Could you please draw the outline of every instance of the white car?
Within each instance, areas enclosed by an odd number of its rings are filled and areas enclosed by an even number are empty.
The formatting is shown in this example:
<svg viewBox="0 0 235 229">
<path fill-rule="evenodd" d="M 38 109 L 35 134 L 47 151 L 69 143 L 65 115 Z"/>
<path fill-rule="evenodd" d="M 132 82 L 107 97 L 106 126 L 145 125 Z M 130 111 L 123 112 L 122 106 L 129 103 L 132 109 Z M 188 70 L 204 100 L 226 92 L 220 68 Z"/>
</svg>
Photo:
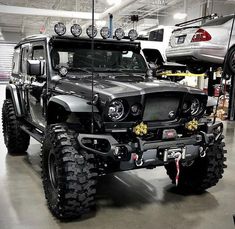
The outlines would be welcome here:
<svg viewBox="0 0 235 229">
<path fill-rule="evenodd" d="M 170 45 L 166 52 L 167 60 L 186 64 L 189 70 L 193 73 L 203 73 L 211 66 L 223 66 L 225 57 L 227 53 L 226 69 L 228 73 L 235 73 L 235 25 L 234 27 L 229 50 L 227 52 L 227 48 L 232 24 L 233 19 L 233 15 L 230 15 L 222 17 L 210 21 L 200 26 L 188 26 L 175 29 L 172 33 L 170 40 Z"/>
<path fill-rule="evenodd" d="M 181 68 L 185 69 L 185 66 L 183 65 L 171 62 L 167 62 L 166 53 L 166 49 L 168 48 L 170 37 L 172 33 L 172 31 L 177 27 L 173 26 L 160 26 L 156 29 L 150 32 L 148 40 L 138 40 L 141 44 L 141 48 L 148 63 L 154 63 L 158 66 L 162 67 L 164 64 L 164 68 L 168 69 L 175 68 L 181 69 Z"/>
</svg>

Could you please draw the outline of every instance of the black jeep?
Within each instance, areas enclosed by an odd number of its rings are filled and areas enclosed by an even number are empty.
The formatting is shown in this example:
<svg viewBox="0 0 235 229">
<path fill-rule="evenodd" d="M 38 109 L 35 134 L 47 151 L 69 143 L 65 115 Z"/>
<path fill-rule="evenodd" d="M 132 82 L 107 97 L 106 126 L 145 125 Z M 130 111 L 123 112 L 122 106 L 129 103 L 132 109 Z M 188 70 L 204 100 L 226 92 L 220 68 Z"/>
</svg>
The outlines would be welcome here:
<svg viewBox="0 0 235 229">
<path fill-rule="evenodd" d="M 46 36 L 42 35 L 28 37 L 23 40 L 15 47 L 12 76 L 9 83 L 6 87 L 6 97 L 2 111 L 4 140 L 10 154 L 17 154 L 27 151 L 30 135 L 42 144 L 41 156 L 42 160 L 42 177 L 45 194 L 49 208 L 54 215 L 61 219 L 78 217 L 95 205 L 96 181 L 98 176 L 112 172 L 144 168 L 154 168 L 158 166 L 165 166 L 168 175 L 178 188 L 195 192 L 200 192 L 216 184 L 222 176 L 224 169 L 225 154 L 222 131 L 223 127 L 221 122 L 212 123 L 204 116 L 208 96 L 198 89 L 180 85 L 176 83 L 157 80 L 151 76 L 145 60 L 141 53 L 140 43 L 107 39 L 96 39 L 78 38 L 66 36 Z"/>
</svg>

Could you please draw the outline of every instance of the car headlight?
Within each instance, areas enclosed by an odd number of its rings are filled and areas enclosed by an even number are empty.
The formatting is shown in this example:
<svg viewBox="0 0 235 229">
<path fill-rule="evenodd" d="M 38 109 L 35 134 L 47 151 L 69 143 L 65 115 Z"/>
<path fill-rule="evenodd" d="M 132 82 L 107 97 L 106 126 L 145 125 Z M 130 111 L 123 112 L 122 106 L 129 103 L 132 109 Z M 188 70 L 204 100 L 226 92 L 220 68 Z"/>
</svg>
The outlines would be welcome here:
<svg viewBox="0 0 235 229">
<path fill-rule="evenodd" d="M 191 115 L 195 115 L 199 113 L 198 112 L 200 111 L 200 101 L 196 98 L 195 97 L 192 101 L 191 106 Z"/>
<path fill-rule="evenodd" d="M 125 108 L 123 101 L 119 99 L 115 100 L 114 100 L 109 104 L 108 111 L 108 117 L 113 121 L 118 121 L 122 120 L 125 116 L 126 115 Z"/>
</svg>

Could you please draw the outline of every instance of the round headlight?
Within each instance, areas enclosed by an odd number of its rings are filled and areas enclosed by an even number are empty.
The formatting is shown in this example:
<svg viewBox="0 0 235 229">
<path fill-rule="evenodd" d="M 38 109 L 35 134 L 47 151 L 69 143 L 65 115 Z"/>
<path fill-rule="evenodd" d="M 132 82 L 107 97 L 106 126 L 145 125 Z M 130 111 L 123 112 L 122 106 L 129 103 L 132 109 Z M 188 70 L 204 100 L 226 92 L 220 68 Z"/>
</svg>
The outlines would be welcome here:
<svg viewBox="0 0 235 229">
<path fill-rule="evenodd" d="M 119 40 L 121 40 L 125 35 L 125 33 L 123 29 L 121 28 L 119 28 L 115 30 L 115 37 Z"/>
<path fill-rule="evenodd" d="M 195 98 L 196 99 L 193 99 L 191 106 L 191 115 L 195 115 L 199 112 L 200 108 L 200 104 L 199 100 Z"/>
<path fill-rule="evenodd" d="M 76 24 L 73 25 L 73 27 L 72 25 L 70 30 L 73 36 L 78 37 L 82 34 L 82 29 L 80 25 Z"/>
<path fill-rule="evenodd" d="M 92 25 L 90 25 L 86 30 L 87 35 L 91 38 L 96 37 L 97 33 L 97 29 L 94 25 L 93 30 L 93 34 L 92 31 Z"/>
<path fill-rule="evenodd" d="M 122 119 L 125 115 L 125 110 L 124 105 L 121 100 L 115 100 L 111 102 L 108 108 L 108 117 L 113 121 L 118 121 Z"/>
<path fill-rule="evenodd" d="M 137 39 L 138 35 L 137 31 L 133 29 L 131 29 L 128 34 L 128 38 L 129 37 L 131 41 L 133 41 Z"/>
<path fill-rule="evenodd" d="M 132 115 L 137 116 L 141 114 L 141 105 L 139 104 L 135 104 L 131 106 L 131 111 Z"/>
<path fill-rule="evenodd" d="M 105 39 L 109 38 L 110 35 L 110 31 L 108 27 L 103 27 L 102 29 L 101 27 L 100 34 L 101 35 L 103 39 Z"/>
<path fill-rule="evenodd" d="M 60 36 L 64 35 L 66 32 L 66 26 L 62 23 L 61 22 L 57 23 L 54 27 L 54 30 L 56 34 L 58 34 Z"/>
</svg>

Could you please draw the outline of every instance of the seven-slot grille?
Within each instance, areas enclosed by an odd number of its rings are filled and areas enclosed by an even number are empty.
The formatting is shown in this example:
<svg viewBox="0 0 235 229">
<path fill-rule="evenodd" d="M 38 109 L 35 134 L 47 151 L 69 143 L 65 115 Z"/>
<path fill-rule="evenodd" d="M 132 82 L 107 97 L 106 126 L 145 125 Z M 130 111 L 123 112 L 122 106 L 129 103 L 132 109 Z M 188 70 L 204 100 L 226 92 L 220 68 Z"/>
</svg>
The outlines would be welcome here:
<svg viewBox="0 0 235 229">
<path fill-rule="evenodd" d="M 146 96 L 144 113 L 143 116 L 143 120 L 146 121 L 170 121 L 175 119 L 177 115 L 178 110 L 180 103 L 180 95 L 178 94 L 164 94 L 158 93 L 160 94 L 151 94 Z"/>
</svg>

